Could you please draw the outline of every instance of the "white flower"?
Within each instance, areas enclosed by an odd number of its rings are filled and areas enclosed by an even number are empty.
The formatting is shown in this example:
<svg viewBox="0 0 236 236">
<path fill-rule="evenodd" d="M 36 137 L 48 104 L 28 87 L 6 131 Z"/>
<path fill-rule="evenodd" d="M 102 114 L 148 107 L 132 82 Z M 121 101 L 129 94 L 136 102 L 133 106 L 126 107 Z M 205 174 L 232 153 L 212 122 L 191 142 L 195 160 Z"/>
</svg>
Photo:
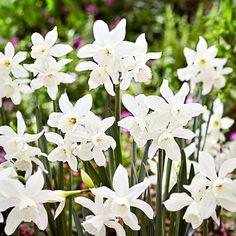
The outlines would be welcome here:
<svg viewBox="0 0 236 236">
<path fill-rule="evenodd" d="M 103 199 L 101 196 L 97 195 L 96 197 L 95 195 L 95 202 L 94 202 L 87 198 L 81 197 L 79 197 L 75 198 L 75 202 L 90 210 L 94 215 L 88 215 L 85 220 L 82 224 L 84 228 L 89 234 L 97 236 L 105 236 L 106 234 L 106 227 L 104 226 L 115 229 L 117 236 L 126 236 L 125 231 L 122 226 L 118 223 L 111 211 L 109 205 L 103 203 Z"/>
<path fill-rule="evenodd" d="M 128 174 L 125 168 L 121 165 L 119 165 L 114 174 L 113 179 L 113 187 L 114 191 L 106 187 L 100 187 L 96 189 L 90 190 L 96 195 L 100 195 L 108 199 L 108 203 L 109 203 L 112 211 L 116 217 L 121 217 L 126 225 L 127 225 L 133 230 L 138 230 L 141 228 L 138 224 L 138 220 L 135 214 L 131 212 L 131 207 L 138 208 L 146 214 L 148 218 L 153 219 L 154 214 L 152 209 L 150 205 L 145 202 L 145 201 L 138 199 L 141 194 L 150 186 L 150 179 L 145 179 L 144 181 L 129 188 L 129 183 Z"/>
<path fill-rule="evenodd" d="M 197 45 L 196 52 L 194 50 L 187 48 L 184 49 L 184 53 L 187 63 L 187 68 L 182 68 L 177 71 L 179 79 L 182 81 L 186 80 L 190 80 L 193 89 L 195 84 L 201 82 L 203 83 L 203 90 L 202 92 L 204 95 L 210 92 L 213 87 L 220 88 L 224 87 L 225 81 L 223 75 L 231 73 L 232 69 L 227 67 L 223 68 L 227 61 L 226 59 L 222 59 L 216 58 L 217 53 L 217 49 L 215 46 L 207 47 L 207 43 L 203 37 L 200 37 Z"/>
<path fill-rule="evenodd" d="M 123 104 L 128 111 L 132 113 L 133 116 L 130 116 L 123 119 L 118 122 L 118 125 L 123 128 L 127 129 L 130 133 L 139 147 L 143 147 L 145 144 L 147 140 L 147 116 L 149 109 L 146 105 L 145 102 L 146 96 L 142 94 L 139 95 L 135 97 L 134 97 L 130 95 L 126 94 L 122 96 L 122 100 Z"/>
<path fill-rule="evenodd" d="M 24 69 L 22 65 L 18 64 L 21 62 L 25 60 L 27 55 L 27 53 L 25 52 L 18 52 L 15 56 L 15 50 L 13 44 L 10 42 L 9 41 L 5 47 L 5 53 L 4 55 L 1 51 L 0 54 L 0 73 L 1 77 L 5 75 L 6 76 L 8 76 L 10 73 L 11 72 L 15 78 L 23 78 L 28 77 L 28 72 Z"/>
<path fill-rule="evenodd" d="M 31 53 L 31 57 L 35 59 L 38 58 L 44 59 L 46 57 L 51 57 L 49 56 L 57 57 L 61 57 L 67 54 L 72 51 L 72 47 L 68 45 L 62 44 L 55 44 L 58 37 L 57 27 L 54 27 L 53 30 L 50 31 L 46 34 L 45 39 L 41 34 L 37 33 L 34 33 L 31 38 L 33 44 Z"/>
<path fill-rule="evenodd" d="M 47 88 L 47 91 L 49 95 L 52 100 L 55 100 L 58 90 L 58 85 L 62 83 L 72 83 L 76 80 L 73 77 L 66 73 L 60 71 L 64 65 L 68 64 L 71 60 L 67 59 L 63 59 L 57 62 L 54 58 L 51 57 L 46 60 L 41 61 L 37 61 L 33 64 L 26 64 L 24 65 L 26 69 L 34 73 L 37 77 L 31 81 L 31 86 L 33 90 L 40 89 L 38 88 L 44 87 L 43 86 Z"/>
<path fill-rule="evenodd" d="M 7 77 L 4 77 L 0 84 L 0 98 L 5 98 L 3 97 L 10 98 L 15 105 L 19 105 L 20 104 L 22 99 L 21 94 L 22 93 L 31 93 L 32 91 L 28 84 L 31 81 L 27 79 L 18 79 L 12 80 L 9 76 L 5 76 Z"/>
<path fill-rule="evenodd" d="M 109 117 L 102 120 L 98 117 L 94 115 L 90 115 L 85 121 L 84 126 L 79 127 L 73 134 L 73 140 L 81 144 L 74 150 L 73 154 L 78 156 L 82 160 L 86 161 L 94 159 L 98 166 L 106 166 L 106 160 L 103 152 L 110 148 L 115 149 L 116 145 L 115 140 L 110 136 L 105 134 L 105 131 L 113 125 L 115 118 L 113 117 Z"/>
<path fill-rule="evenodd" d="M 181 154 L 180 149 L 177 143 L 174 138 L 191 139 L 196 136 L 195 135 L 191 130 L 180 127 L 169 126 L 166 128 L 159 129 L 151 131 L 150 131 L 148 135 L 150 137 L 147 139 L 153 140 L 149 149 L 148 154 L 149 158 L 151 158 L 154 156 L 158 149 L 162 149 L 165 150 L 166 156 L 168 158 L 169 158 L 174 161 L 179 161 L 181 158 Z"/>
<path fill-rule="evenodd" d="M 67 162 L 70 167 L 73 171 L 76 171 L 77 169 L 77 160 L 75 156 L 74 157 L 73 152 L 77 146 L 77 144 L 71 141 L 67 135 L 65 135 L 64 139 L 58 134 L 51 132 L 47 133 L 45 133 L 45 136 L 48 141 L 56 144 L 57 146 L 56 148 L 52 150 L 50 154 L 48 156 L 49 161 L 54 161 L 52 162 L 58 161 L 62 161 L 63 163 Z"/>
<path fill-rule="evenodd" d="M 164 79 L 160 88 L 160 92 L 163 98 L 156 96 L 148 96 L 146 100 L 147 100 L 146 105 L 155 112 L 149 116 L 153 119 L 153 125 L 155 128 L 158 124 L 159 127 L 164 126 L 171 122 L 172 123 L 180 125 L 186 125 L 192 118 L 197 116 L 202 113 L 204 109 L 202 105 L 197 103 L 185 104 L 185 100 L 189 92 L 189 87 L 187 83 L 184 83 L 178 92 L 174 95 L 168 85 L 168 81 Z"/>
<path fill-rule="evenodd" d="M 139 49 L 137 53 L 133 56 L 126 56 L 122 59 L 123 61 L 123 65 L 126 71 L 122 74 L 120 86 L 122 90 L 126 90 L 129 86 L 132 79 L 133 79 L 137 82 L 146 82 L 151 79 L 152 75 L 151 70 L 146 64 L 148 60 L 153 59 L 160 59 L 162 52 L 154 53 L 155 52 L 147 53 L 148 46 L 145 38 L 145 34 L 141 34 L 137 39 L 135 43 Z"/>
<path fill-rule="evenodd" d="M 35 156 L 48 156 L 44 153 L 42 153 L 40 149 L 36 147 L 32 147 L 28 145 L 24 145 L 21 150 L 20 150 L 14 154 L 8 154 L 7 152 L 4 158 L 12 162 L 14 167 L 18 170 L 23 171 L 25 171 L 25 177 L 27 180 L 32 173 L 33 167 L 32 163 L 34 163 L 39 166 L 40 169 L 46 173 L 48 172 L 45 169 L 43 163 Z"/>
<path fill-rule="evenodd" d="M 69 100 L 69 99 L 66 93 L 62 95 L 61 96 L 59 100 L 59 107 L 61 111 L 62 112 L 54 112 L 49 115 L 48 125 L 52 127 L 59 128 L 62 132 L 67 133 L 73 133 L 78 126 L 82 125 L 86 116 L 91 114 L 90 110 L 92 106 L 92 97 L 90 94 L 86 95 L 78 100 L 73 107 L 72 103 Z"/>
<path fill-rule="evenodd" d="M 114 68 L 110 68 L 106 66 L 100 66 L 97 64 L 91 61 L 86 61 L 88 62 L 82 62 L 76 66 L 76 71 L 92 70 L 88 81 L 89 87 L 90 90 L 98 87 L 103 84 L 106 90 L 111 96 L 115 96 L 114 90 L 113 88 L 113 84 L 117 84 L 119 83 L 118 79 L 119 75 L 118 71 L 114 70 Z"/>
<path fill-rule="evenodd" d="M 13 155 L 21 151 L 26 144 L 38 140 L 41 135 L 44 133 L 43 129 L 40 133 L 36 134 L 31 134 L 25 133 L 26 127 L 26 126 L 21 113 L 19 111 L 16 113 L 17 121 L 17 132 L 14 131 L 11 127 L 7 126 L 1 126 L 0 129 L 0 142 L 4 149 L 8 156 L 9 155 Z"/>
<path fill-rule="evenodd" d="M 37 225 L 40 230 L 45 230 L 47 226 L 48 222 L 48 218 L 46 210 L 42 204 L 48 202 L 62 201 L 63 199 L 56 194 L 50 190 L 42 190 L 44 185 L 44 180 L 43 175 L 40 168 L 36 173 L 29 178 L 25 186 L 21 182 L 17 180 L 9 179 L 2 180 L 0 184 L 0 193 L 4 195 L 5 199 L 4 203 L 2 202 L 0 209 L 1 212 L 13 207 L 6 220 L 5 233 L 9 235 L 13 234 L 16 229 L 21 222 L 29 222 L 33 221 Z"/>
<path fill-rule="evenodd" d="M 223 117 L 223 108 L 224 110 L 223 104 L 218 97 L 214 102 L 213 105 L 213 113 L 211 116 L 209 125 L 208 132 L 218 132 L 221 130 L 226 130 L 230 128 L 233 125 L 234 121 L 234 120 L 228 117 Z M 207 111 L 204 116 L 204 120 L 207 121 L 208 121 L 209 117 L 209 111 Z"/>
</svg>

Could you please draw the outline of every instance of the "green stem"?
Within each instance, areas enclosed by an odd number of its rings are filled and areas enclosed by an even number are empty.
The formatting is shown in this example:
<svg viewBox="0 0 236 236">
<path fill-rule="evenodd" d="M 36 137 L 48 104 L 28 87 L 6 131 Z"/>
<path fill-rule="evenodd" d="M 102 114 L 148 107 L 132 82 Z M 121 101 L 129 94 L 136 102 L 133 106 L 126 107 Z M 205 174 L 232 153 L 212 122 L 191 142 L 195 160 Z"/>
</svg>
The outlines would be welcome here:
<svg viewBox="0 0 236 236">
<path fill-rule="evenodd" d="M 2 101 L 1 113 L 2 125 L 6 125 L 6 115 L 4 106 L 3 101 L 3 99 L 1 99 Z"/>
<path fill-rule="evenodd" d="M 172 160 L 170 159 L 168 159 L 167 164 L 166 174 L 165 189 L 164 196 L 164 200 L 166 200 L 168 195 L 169 189 L 170 178 L 172 165 Z"/>
<path fill-rule="evenodd" d="M 120 127 L 118 125 L 119 119 L 120 121 L 121 107 L 120 89 L 119 85 L 116 85 L 115 88 L 115 127 L 116 132 L 114 137 L 116 142 L 115 154 L 116 162 L 116 166 L 117 168 L 119 164 L 122 164 L 122 157 L 121 148 L 120 131 Z"/>
<path fill-rule="evenodd" d="M 204 220 L 203 225 L 203 236 L 207 236 L 208 234 L 208 220 L 206 220 L 208 219 Z"/>
<path fill-rule="evenodd" d="M 157 165 L 157 181 L 156 198 L 156 235 L 158 236 L 162 236 L 163 234 L 163 226 L 162 209 L 162 181 L 163 165 L 163 161 L 164 157 L 163 152 L 164 152 L 163 150 L 159 150 L 159 157 Z"/>
<path fill-rule="evenodd" d="M 69 217 L 68 230 L 68 234 L 69 236 L 72 235 L 72 196 L 69 196 L 68 212 L 69 216 L 67 217 Z M 70 192 L 72 189 L 72 173 L 70 168 L 69 170 L 69 184 L 68 186 Z"/>
<path fill-rule="evenodd" d="M 131 177 L 131 186 L 132 186 L 137 183 L 136 167 L 137 151 L 137 147 L 135 142 L 133 139 L 132 158 L 132 162 Z"/>
</svg>

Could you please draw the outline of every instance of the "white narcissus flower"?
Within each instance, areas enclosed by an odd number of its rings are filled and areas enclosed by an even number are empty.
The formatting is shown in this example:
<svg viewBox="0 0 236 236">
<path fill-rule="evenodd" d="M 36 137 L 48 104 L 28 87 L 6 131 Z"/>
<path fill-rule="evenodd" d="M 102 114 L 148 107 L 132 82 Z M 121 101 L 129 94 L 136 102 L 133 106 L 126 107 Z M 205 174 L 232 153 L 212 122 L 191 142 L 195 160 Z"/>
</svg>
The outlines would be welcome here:
<svg viewBox="0 0 236 236">
<path fill-rule="evenodd" d="M 74 133 L 74 132 L 78 126 L 82 125 L 84 122 L 85 117 L 93 113 L 90 110 L 92 106 L 92 96 L 89 94 L 84 96 L 77 101 L 73 107 L 72 103 L 69 100 L 69 99 L 66 93 L 62 95 L 61 96 L 59 100 L 59 107 L 61 111 L 62 112 L 54 112 L 49 115 L 48 124 L 49 126 L 54 127 L 59 129 L 64 133 Z"/>
<path fill-rule="evenodd" d="M 18 79 L 12 80 L 9 76 L 5 76 L 7 77 L 4 77 L 0 84 L 0 98 L 5 98 L 3 97 L 10 98 L 15 105 L 19 105 L 20 104 L 22 99 L 21 94 L 22 93 L 28 93 L 28 94 L 32 92 L 32 90 L 28 84 L 31 81 L 27 79 Z"/>
<path fill-rule="evenodd" d="M 63 163 L 67 162 L 70 167 L 73 171 L 77 171 L 77 160 L 75 156 L 74 157 L 73 152 L 77 146 L 77 144 L 71 141 L 69 137 L 66 134 L 64 138 L 64 139 L 58 134 L 57 133 L 49 132 L 50 133 L 45 133 L 45 136 L 48 141 L 56 144 L 57 146 L 56 148 L 52 150 L 48 156 L 48 160 L 53 162 L 58 161 L 62 161 Z"/>
<path fill-rule="evenodd" d="M 100 66 L 94 62 L 90 61 L 86 61 L 88 62 L 81 62 L 80 65 L 79 63 L 75 69 L 77 71 L 92 70 L 92 72 L 90 74 L 89 81 L 88 79 L 89 90 L 94 89 L 100 86 L 100 85 L 104 85 L 104 86 L 106 90 L 111 96 L 115 96 L 114 90 L 113 87 L 114 87 L 113 84 L 117 84 L 119 83 L 118 79 L 119 75 L 118 71 L 114 70 L 114 68 L 110 68 L 106 66 Z"/>
<path fill-rule="evenodd" d="M 203 196 L 203 201 L 208 202 L 208 215 L 212 214 L 213 209 L 215 209 L 217 205 L 231 212 L 236 212 L 236 181 L 227 176 L 236 168 L 236 158 L 234 158 L 224 161 L 218 171 L 216 169 L 214 158 L 206 152 L 200 152 L 199 159 L 199 169 L 200 175 L 205 178 L 206 185 L 208 188 L 204 197 Z"/>
<path fill-rule="evenodd" d="M 32 147 L 28 145 L 24 145 L 21 150 L 20 150 L 14 154 L 10 154 L 6 153 L 7 154 L 3 157 L 7 160 L 11 161 L 13 165 L 17 170 L 24 171 L 25 173 L 25 178 L 28 179 L 32 173 L 33 167 L 33 163 L 37 165 L 40 169 L 46 173 L 47 173 L 47 170 L 45 169 L 43 163 L 36 157 L 42 156 L 46 157 L 48 156 L 44 153 L 42 153 L 40 149 L 36 147 Z"/>
<path fill-rule="evenodd" d="M 2 212 L 9 208 L 13 208 L 10 212 L 6 220 L 5 233 L 9 235 L 13 234 L 16 229 L 20 224 L 22 222 L 33 222 L 37 225 L 40 230 L 45 230 L 48 224 L 48 218 L 46 210 L 43 205 L 44 203 L 51 202 L 60 202 L 65 199 L 59 196 L 51 190 L 42 190 L 44 185 L 44 180 L 43 175 L 40 168 L 36 173 L 29 178 L 24 186 L 19 180 L 7 179 L 1 180 L 0 185 L 0 192 L 5 198 L 4 202 L 5 203 L 1 202 L 0 212 Z"/>
<path fill-rule="evenodd" d="M 127 90 L 130 84 L 132 79 L 133 79 L 137 82 L 146 82 L 151 79 L 152 75 L 151 69 L 146 64 L 148 60 L 154 59 L 158 59 L 160 58 L 162 53 L 160 52 L 153 52 L 147 53 L 148 47 L 148 46 L 147 42 L 145 38 L 145 34 L 141 34 L 137 39 L 135 43 L 139 49 L 138 51 L 134 56 L 130 56 L 124 57 L 123 62 L 125 70 L 125 71 L 122 75 L 121 79 L 120 88 L 123 90 Z"/>
<path fill-rule="evenodd" d="M 57 27 L 54 27 L 53 30 L 49 31 L 44 38 L 41 34 L 37 33 L 32 34 L 31 39 L 33 44 L 31 53 L 31 57 L 35 59 L 41 58 L 39 59 L 45 59 L 45 57 L 61 57 L 71 52 L 72 51 L 72 47 L 68 45 L 62 44 L 57 44 L 55 45 L 56 42 L 58 37 Z"/>
<path fill-rule="evenodd" d="M 67 64 L 72 60 L 68 59 L 63 59 L 59 61 L 57 61 L 53 58 L 51 57 L 44 61 L 37 61 L 33 64 L 26 64 L 24 65 L 26 69 L 34 73 L 37 77 L 31 81 L 31 86 L 33 90 L 36 90 L 42 87 L 46 87 L 47 89 L 48 94 L 52 100 L 55 100 L 57 95 L 58 90 L 58 86 L 62 83 L 72 83 L 76 80 L 73 77 L 66 73 L 60 71 L 63 67 L 63 66 Z"/>
<path fill-rule="evenodd" d="M 142 94 L 139 95 L 135 97 L 134 97 L 130 95 L 126 94 L 122 96 L 122 102 L 125 107 L 128 111 L 132 113 L 133 116 L 130 116 L 123 119 L 118 122 L 118 125 L 123 128 L 127 129 L 130 133 L 139 147 L 143 147 L 147 141 L 147 125 L 148 127 L 147 119 L 147 115 L 150 109 L 146 106 L 145 102 L 146 96 Z"/>
<path fill-rule="evenodd" d="M 186 80 L 190 80 L 193 89 L 196 83 L 203 82 L 203 90 L 202 92 L 204 95 L 210 92 L 212 88 L 220 88 L 224 87 L 225 83 L 225 79 L 224 79 L 223 75 L 231 73 L 232 69 L 228 67 L 224 68 L 222 67 L 226 64 L 227 60 L 225 59 L 216 58 L 217 53 L 217 49 L 214 45 L 208 48 L 206 40 L 200 36 L 199 41 L 196 48 L 196 53 L 194 50 L 187 48 L 184 49 L 184 53 L 187 63 L 187 67 L 178 69 L 177 73 L 180 80 L 182 81 Z"/>
<path fill-rule="evenodd" d="M 109 117 L 102 120 L 98 117 L 94 115 L 90 115 L 85 121 L 83 126 L 79 127 L 73 134 L 73 140 L 80 143 L 73 153 L 73 154 L 78 156 L 81 160 L 88 161 L 94 159 L 94 160 L 98 166 L 106 166 L 106 161 L 105 156 L 103 152 L 110 148 L 115 149 L 116 143 L 114 139 L 110 136 L 105 134 L 105 131 L 113 125 L 115 118 L 113 117 Z"/>
<path fill-rule="evenodd" d="M 33 142 L 39 139 L 39 137 L 44 133 L 43 129 L 40 133 L 36 134 L 31 134 L 25 133 L 26 127 L 26 125 L 23 119 L 22 115 L 18 110 L 16 114 L 17 120 L 17 132 L 14 131 L 11 127 L 7 126 L 1 126 L 0 129 L 0 142 L 4 149 L 7 155 L 14 155 L 21 151 L 26 144 L 27 146 L 27 143 Z"/>
<path fill-rule="evenodd" d="M 90 215 L 86 216 L 85 220 L 82 224 L 86 232 L 87 232 L 92 235 L 97 236 L 105 236 L 106 234 L 106 226 L 110 228 L 111 228 L 115 229 L 117 236 L 126 236 L 125 231 L 115 218 L 114 213 L 113 215 L 111 211 L 109 205 L 103 203 L 103 197 L 97 195 L 94 202 L 87 198 L 83 197 L 79 197 L 75 198 L 75 202 L 90 210 L 94 215 Z"/>
<path fill-rule="evenodd" d="M 170 88 L 169 89 L 168 80 L 164 80 L 160 88 L 160 92 L 163 98 L 156 96 L 148 96 L 146 100 L 147 106 L 155 112 L 150 115 L 150 120 L 151 126 L 165 126 L 169 123 L 172 123 L 180 125 L 186 125 L 192 118 L 197 116 L 203 113 L 204 109 L 201 104 L 195 103 L 185 104 L 185 100 L 189 92 L 189 87 L 187 83 L 184 83 L 178 92 L 174 95 Z"/>
<path fill-rule="evenodd" d="M 127 170 L 121 165 L 119 165 L 114 174 L 113 179 L 113 187 L 114 191 L 106 187 L 100 187 L 96 189 L 90 189 L 96 196 L 98 195 L 108 199 L 106 203 L 110 205 L 111 210 L 116 217 L 121 217 L 126 225 L 127 225 L 133 230 L 138 230 L 141 228 L 138 224 L 138 220 L 135 214 L 131 212 L 131 207 L 138 208 L 146 214 L 148 218 L 153 219 L 154 212 L 150 205 L 144 201 L 140 199 L 138 199 L 141 194 L 145 192 L 145 190 L 149 187 L 151 183 L 149 179 L 145 179 L 144 181 L 129 188 L 129 182 Z"/>
<path fill-rule="evenodd" d="M 150 130 L 148 134 L 148 139 L 153 140 L 149 148 L 148 154 L 149 158 L 151 158 L 156 154 L 157 150 L 161 149 L 165 150 L 166 156 L 168 158 L 174 161 L 179 161 L 181 158 L 181 154 L 180 149 L 176 141 L 175 142 L 175 138 L 190 139 L 194 138 L 196 136 L 195 135 L 191 130 L 180 127 L 171 126 L 167 126 L 169 127 L 155 130 Z"/>
<path fill-rule="evenodd" d="M 223 131 L 228 129 L 233 125 L 234 121 L 234 120 L 228 117 L 223 117 L 223 111 L 224 109 L 223 104 L 218 97 L 214 102 L 213 105 L 213 113 L 211 116 L 209 125 L 208 132 L 218 132 L 222 130 L 224 130 Z M 206 122 L 208 121 L 209 117 L 209 111 L 207 111 L 203 117 Z"/>
<path fill-rule="evenodd" d="M 25 70 L 23 66 L 19 64 L 21 62 L 25 60 L 27 55 L 27 53 L 25 52 L 18 52 L 15 56 L 15 50 L 13 44 L 10 42 L 9 41 L 5 47 L 5 50 L 4 55 L 1 51 L 0 54 L 0 73 L 1 77 L 5 75 L 6 76 L 10 75 L 10 71 L 14 77 L 17 78 L 24 78 L 28 77 L 28 73 L 27 70 Z"/>
</svg>

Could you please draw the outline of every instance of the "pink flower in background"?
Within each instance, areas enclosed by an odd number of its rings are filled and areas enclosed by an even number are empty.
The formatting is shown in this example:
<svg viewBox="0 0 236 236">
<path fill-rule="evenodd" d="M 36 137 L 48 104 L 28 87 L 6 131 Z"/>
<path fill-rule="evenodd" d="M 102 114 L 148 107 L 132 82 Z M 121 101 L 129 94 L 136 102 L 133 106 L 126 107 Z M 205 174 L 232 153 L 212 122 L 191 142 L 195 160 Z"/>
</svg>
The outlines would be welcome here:
<svg viewBox="0 0 236 236">
<path fill-rule="evenodd" d="M 80 38 L 75 39 L 73 43 L 73 47 L 76 48 L 78 48 L 82 45 L 83 41 L 82 37 L 78 37 Z"/>
<path fill-rule="evenodd" d="M 14 106 L 14 105 L 11 100 L 7 99 L 5 101 L 4 99 L 3 105 L 6 110 L 11 111 L 13 110 Z"/>
<path fill-rule="evenodd" d="M 89 4 L 85 6 L 85 10 L 87 13 L 96 14 L 98 13 L 98 9 L 96 5 L 94 4 Z"/>
<path fill-rule="evenodd" d="M 121 20 L 121 18 L 120 17 L 116 17 L 114 23 L 113 23 L 110 25 L 110 29 L 114 29 Z"/>
<path fill-rule="evenodd" d="M 20 227 L 20 235 L 23 236 L 33 236 L 33 235 L 32 231 L 29 227 L 24 226 Z"/>
<path fill-rule="evenodd" d="M 236 139 L 236 131 L 231 131 L 229 135 L 230 142 L 231 141 L 232 141 Z"/>
<path fill-rule="evenodd" d="M 115 1 L 113 0 L 105 0 L 105 4 L 108 6 L 112 6 L 113 5 Z"/>
<path fill-rule="evenodd" d="M 19 43 L 20 39 L 17 35 L 16 37 L 15 37 L 11 39 L 11 43 L 12 43 L 14 47 Z"/>
<path fill-rule="evenodd" d="M 0 164 L 6 161 L 5 158 L 4 158 L 6 153 L 5 152 L 2 146 L 0 146 Z"/>
</svg>

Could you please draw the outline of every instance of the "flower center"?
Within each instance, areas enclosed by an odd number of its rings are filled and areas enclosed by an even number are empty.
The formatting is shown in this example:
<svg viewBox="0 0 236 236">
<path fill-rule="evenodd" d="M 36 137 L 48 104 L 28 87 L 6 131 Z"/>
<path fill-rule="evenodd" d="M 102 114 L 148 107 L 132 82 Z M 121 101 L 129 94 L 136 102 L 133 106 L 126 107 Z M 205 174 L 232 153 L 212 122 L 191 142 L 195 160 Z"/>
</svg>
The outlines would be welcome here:
<svg viewBox="0 0 236 236">
<path fill-rule="evenodd" d="M 218 120 L 215 120 L 213 123 L 214 126 L 218 127 L 220 123 Z"/>
<path fill-rule="evenodd" d="M 199 63 L 202 65 L 206 64 L 206 60 L 202 58 L 202 59 L 199 60 Z"/>
<path fill-rule="evenodd" d="M 76 120 L 77 121 L 75 117 L 71 117 L 68 119 L 69 123 L 74 124 L 76 124 Z"/>
<path fill-rule="evenodd" d="M 4 66 L 7 68 L 9 68 L 11 64 L 12 63 L 8 60 L 7 59 L 4 63 Z"/>
</svg>

